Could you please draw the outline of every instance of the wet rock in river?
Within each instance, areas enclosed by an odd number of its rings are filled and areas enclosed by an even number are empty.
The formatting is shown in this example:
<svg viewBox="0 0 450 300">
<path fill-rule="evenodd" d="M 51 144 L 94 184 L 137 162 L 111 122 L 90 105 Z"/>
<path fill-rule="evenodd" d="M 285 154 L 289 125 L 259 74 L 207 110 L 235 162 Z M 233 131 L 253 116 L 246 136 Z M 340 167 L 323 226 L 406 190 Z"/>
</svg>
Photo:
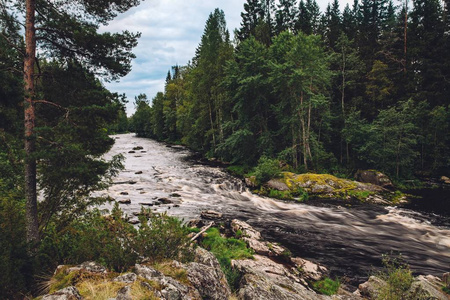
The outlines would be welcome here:
<svg viewBox="0 0 450 300">
<path fill-rule="evenodd" d="M 389 189 L 394 187 L 391 181 L 388 176 L 378 171 L 374 170 L 358 170 L 355 175 L 355 179 L 360 182 L 373 184 L 384 188 L 388 188 Z"/>
<path fill-rule="evenodd" d="M 140 174 L 143 174 L 143 171 L 138 171 L 134 173 L 138 175 Z"/>
<path fill-rule="evenodd" d="M 154 203 L 152 202 L 140 202 L 139 205 L 146 206 L 154 206 Z"/>
<path fill-rule="evenodd" d="M 210 220 L 222 218 L 223 214 L 215 211 L 209 210 L 205 211 L 202 211 L 201 213 L 201 217 L 205 219 L 212 219 Z"/>
<path fill-rule="evenodd" d="M 131 200 L 129 199 L 125 199 L 117 201 L 121 204 L 131 204 Z"/>
<path fill-rule="evenodd" d="M 127 192 L 121 192 L 120 195 L 129 195 L 129 193 Z"/>
<path fill-rule="evenodd" d="M 162 204 L 171 204 L 174 202 L 166 198 L 159 198 L 158 201 Z"/>
<path fill-rule="evenodd" d="M 132 148 L 134 149 L 132 150 L 140 150 L 145 149 L 141 146 L 137 146 Z"/>
<path fill-rule="evenodd" d="M 177 198 L 182 196 L 181 195 L 177 193 L 173 193 L 168 196 L 173 197 Z"/>
<path fill-rule="evenodd" d="M 131 150 L 129 151 L 127 152 L 131 154 L 136 153 L 136 152 Z"/>
</svg>

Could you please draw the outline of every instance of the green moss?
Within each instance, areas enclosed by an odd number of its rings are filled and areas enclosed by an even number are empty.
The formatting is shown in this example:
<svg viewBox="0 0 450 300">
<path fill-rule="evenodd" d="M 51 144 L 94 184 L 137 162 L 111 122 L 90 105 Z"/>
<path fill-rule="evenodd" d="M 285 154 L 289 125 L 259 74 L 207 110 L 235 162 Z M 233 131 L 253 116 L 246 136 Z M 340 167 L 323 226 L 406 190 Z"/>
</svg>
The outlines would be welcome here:
<svg viewBox="0 0 450 300">
<path fill-rule="evenodd" d="M 337 293 L 339 289 L 340 285 L 340 281 L 338 279 L 334 280 L 333 280 L 329 278 L 325 278 L 325 279 L 313 283 L 313 287 L 316 292 L 326 295 L 332 295 Z"/>
<path fill-rule="evenodd" d="M 313 185 L 325 185 L 333 187 L 333 192 L 344 192 L 349 190 L 353 190 L 357 188 L 357 184 L 354 182 L 349 180 L 338 178 L 332 175 L 326 174 L 314 174 L 310 173 L 302 174 L 296 174 L 289 172 L 282 172 L 283 179 L 286 184 L 290 190 L 297 190 L 298 188 L 302 188 L 308 192 L 310 192 L 308 186 Z"/>
<path fill-rule="evenodd" d="M 272 198 L 280 199 L 281 200 L 293 200 L 293 197 L 290 191 L 281 191 L 273 189 L 270 189 L 268 196 Z"/>
<path fill-rule="evenodd" d="M 362 202 L 366 201 L 368 197 L 374 194 L 374 192 L 366 191 L 355 190 L 351 190 L 347 192 L 348 196 L 349 196 L 354 199 L 358 200 Z"/>
<path fill-rule="evenodd" d="M 52 277 L 49 283 L 49 292 L 50 294 L 55 292 L 59 290 L 75 284 L 75 279 L 79 277 L 81 271 L 77 271 L 71 272 L 67 274 L 66 271 L 69 267 L 68 265 L 67 267 L 63 267 L 57 274 Z"/>
</svg>

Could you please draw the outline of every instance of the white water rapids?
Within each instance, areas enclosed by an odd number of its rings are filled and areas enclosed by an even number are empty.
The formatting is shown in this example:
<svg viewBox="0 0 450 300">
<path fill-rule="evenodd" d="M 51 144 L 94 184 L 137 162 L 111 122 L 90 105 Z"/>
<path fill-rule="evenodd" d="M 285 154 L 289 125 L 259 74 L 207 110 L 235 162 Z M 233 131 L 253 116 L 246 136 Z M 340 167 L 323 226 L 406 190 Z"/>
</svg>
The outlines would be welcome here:
<svg viewBox="0 0 450 300">
<path fill-rule="evenodd" d="M 410 265 L 413 271 L 418 273 L 439 275 L 450 270 L 450 228 L 433 226 L 421 213 L 410 210 L 393 207 L 384 208 L 372 206 L 349 208 L 338 206 L 322 207 L 270 199 L 251 194 L 243 185 L 240 180 L 229 175 L 219 168 L 204 165 L 185 159 L 192 153 L 183 147 L 170 147 L 152 140 L 134 137 L 134 133 L 114 136 L 116 143 L 105 158 L 121 153 L 125 156 L 125 169 L 113 180 L 117 183 L 99 194 L 106 194 L 117 200 L 131 199 L 131 204 L 121 204 L 122 209 L 128 216 L 140 211 L 141 203 L 154 204 L 158 198 L 167 198 L 175 203 L 148 207 L 160 212 L 165 211 L 169 214 L 187 220 L 199 217 L 201 212 L 208 209 L 221 212 L 225 217 L 242 219 L 261 231 L 264 237 L 270 240 L 279 242 L 290 249 L 296 255 L 322 263 L 340 276 L 348 276 L 355 280 L 359 277 L 366 277 L 371 270 L 371 266 L 380 264 L 381 255 L 391 251 L 400 252 Z M 135 146 L 140 146 L 144 149 L 129 153 Z"/>
</svg>

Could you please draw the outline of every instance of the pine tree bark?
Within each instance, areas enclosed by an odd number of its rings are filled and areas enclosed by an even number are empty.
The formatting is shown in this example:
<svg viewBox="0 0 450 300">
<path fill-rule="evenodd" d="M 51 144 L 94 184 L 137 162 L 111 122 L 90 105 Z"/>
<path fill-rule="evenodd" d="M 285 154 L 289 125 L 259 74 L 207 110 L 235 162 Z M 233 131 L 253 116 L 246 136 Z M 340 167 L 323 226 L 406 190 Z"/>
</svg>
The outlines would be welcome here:
<svg viewBox="0 0 450 300">
<path fill-rule="evenodd" d="M 26 16 L 25 39 L 25 44 L 26 48 L 24 62 L 24 89 L 25 93 L 24 102 L 24 146 L 26 158 L 25 159 L 25 186 L 26 208 L 26 235 L 27 240 L 32 246 L 39 241 L 39 231 L 37 205 L 36 170 L 36 160 L 34 156 L 35 148 L 35 137 L 34 133 L 35 123 L 35 94 L 34 73 L 36 53 L 35 20 L 35 0 L 26 0 Z"/>
</svg>

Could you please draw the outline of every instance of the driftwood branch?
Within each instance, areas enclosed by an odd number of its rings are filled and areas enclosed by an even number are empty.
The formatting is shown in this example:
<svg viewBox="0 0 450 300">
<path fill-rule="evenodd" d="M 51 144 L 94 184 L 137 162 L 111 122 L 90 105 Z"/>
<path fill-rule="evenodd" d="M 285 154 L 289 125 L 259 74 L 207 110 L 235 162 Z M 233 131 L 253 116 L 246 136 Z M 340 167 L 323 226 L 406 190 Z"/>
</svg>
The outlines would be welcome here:
<svg viewBox="0 0 450 300">
<path fill-rule="evenodd" d="M 203 228 L 202 230 L 189 240 L 191 241 L 189 242 L 193 242 L 194 241 L 206 231 L 215 223 L 212 221 L 211 220 L 210 224 L 204 227 Z"/>
</svg>

